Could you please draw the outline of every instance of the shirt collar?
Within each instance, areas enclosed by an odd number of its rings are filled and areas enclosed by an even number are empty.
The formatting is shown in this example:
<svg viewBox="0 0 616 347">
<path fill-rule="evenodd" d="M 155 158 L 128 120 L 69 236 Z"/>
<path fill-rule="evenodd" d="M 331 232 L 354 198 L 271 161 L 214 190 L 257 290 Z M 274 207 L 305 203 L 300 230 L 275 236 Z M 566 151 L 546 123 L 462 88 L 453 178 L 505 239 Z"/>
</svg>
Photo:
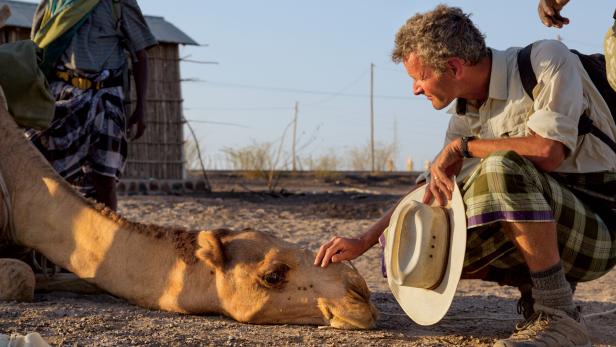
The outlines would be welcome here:
<svg viewBox="0 0 616 347">
<path fill-rule="evenodd" d="M 492 60 L 488 99 L 508 100 L 508 89 L 507 74 L 508 69 L 506 56 L 504 51 L 501 51 L 490 48 Z M 447 112 L 453 114 L 466 115 L 467 102 L 466 99 L 458 98 L 453 106 Z"/>
</svg>

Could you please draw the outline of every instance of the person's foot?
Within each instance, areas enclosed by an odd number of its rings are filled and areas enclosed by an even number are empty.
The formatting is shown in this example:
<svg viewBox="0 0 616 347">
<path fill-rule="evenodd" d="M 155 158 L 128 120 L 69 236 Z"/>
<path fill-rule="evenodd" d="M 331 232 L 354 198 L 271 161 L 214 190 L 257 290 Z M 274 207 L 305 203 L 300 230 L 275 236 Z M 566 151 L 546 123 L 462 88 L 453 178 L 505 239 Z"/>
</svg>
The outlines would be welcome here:
<svg viewBox="0 0 616 347">
<path fill-rule="evenodd" d="M 535 304 L 533 315 L 522 323 L 517 325 L 515 331 L 509 338 L 497 341 L 493 346 L 500 347 L 553 346 L 591 346 L 590 338 L 582 317 L 578 311 L 578 318 L 574 319 L 564 311 L 551 308 L 537 304 Z"/>
</svg>

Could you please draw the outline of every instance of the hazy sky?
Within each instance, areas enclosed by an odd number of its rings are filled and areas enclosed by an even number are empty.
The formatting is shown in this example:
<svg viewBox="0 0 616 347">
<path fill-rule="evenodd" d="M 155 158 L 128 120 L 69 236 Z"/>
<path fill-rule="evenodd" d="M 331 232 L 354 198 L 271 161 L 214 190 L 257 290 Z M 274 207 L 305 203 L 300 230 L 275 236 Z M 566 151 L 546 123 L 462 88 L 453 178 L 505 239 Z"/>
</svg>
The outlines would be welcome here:
<svg viewBox="0 0 616 347">
<path fill-rule="evenodd" d="M 205 122 L 194 124 L 204 153 L 213 160 L 222 158 L 220 149 L 226 147 L 238 148 L 247 144 L 278 141 L 292 118 L 294 103 L 299 101 L 298 143 L 304 148 L 298 153 L 300 157 L 315 156 L 333 150 L 341 156 L 350 149 L 367 145 L 370 134 L 370 105 L 369 98 L 370 64 L 375 63 L 375 141 L 388 144 L 398 143 L 397 168 L 403 168 L 407 157 L 412 157 L 418 170 L 423 161 L 432 158 L 442 145 L 448 117 L 445 111 L 435 111 L 424 97 L 413 97 L 411 90 L 412 83 L 401 67 L 392 63 L 389 57 L 397 29 L 413 14 L 431 9 L 441 2 L 458 6 L 468 13 L 485 36 L 489 46 L 498 49 L 525 45 L 535 40 L 560 37 L 568 46 L 584 52 L 601 52 L 603 36 L 613 21 L 612 16 L 615 6 L 613 0 L 573 0 L 562 13 L 571 19 L 571 24 L 561 30 L 545 28 L 537 19 L 537 0 L 505 1 L 349 0 L 318 0 L 302 1 L 280 0 L 241 1 L 225 0 L 213 1 L 205 0 L 140 0 L 139 4 L 145 14 L 163 16 L 205 47 L 183 47 L 180 54 L 196 60 L 219 62 L 218 66 L 182 63 L 182 78 L 197 79 L 203 82 L 183 82 L 185 118 Z M 285 138 L 285 146 L 290 149 L 290 131 Z"/>
</svg>

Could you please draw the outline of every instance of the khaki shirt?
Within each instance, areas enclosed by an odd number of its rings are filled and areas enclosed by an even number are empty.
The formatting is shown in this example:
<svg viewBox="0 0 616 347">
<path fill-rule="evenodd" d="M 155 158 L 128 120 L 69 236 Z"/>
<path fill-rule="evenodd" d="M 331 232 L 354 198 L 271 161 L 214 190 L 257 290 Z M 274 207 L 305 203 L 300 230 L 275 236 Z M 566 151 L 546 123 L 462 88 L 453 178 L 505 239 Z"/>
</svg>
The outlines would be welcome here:
<svg viewBox="0 0 616 347">
<path fill-rule="evenodd" d="M 529 136 L 533 132 L 543 137 L 560 142 L 567 148 L 567 157 L 555 172 L 576 173 L 607 171 L 616 171 L 616 154 L 603 142 L 591 134 L 578 137 L 578 121 L 583 112 L 589 115 L 595 125 L 613 139 L 616 139 L 616 126 L 607 105 L 584 69 L 578 57 L 559 41 L 547 40 L 534 43 L 530 60 L 538 82 L 533 92 L 535 101 L 526 95 L 521 81 L 517 64 L 517 54 L 520 48 L 510 48 L 504 51 L 492 50 L 492 66 L 488 100 L 478 109 L 468 104 L 466 114 L 459 114 L 458 99 L 447 112 L 452 114 L 446 136 L 446 144 L 459 137 L 472 135 L 484 139 L 492 139 Z"/>
</svg>

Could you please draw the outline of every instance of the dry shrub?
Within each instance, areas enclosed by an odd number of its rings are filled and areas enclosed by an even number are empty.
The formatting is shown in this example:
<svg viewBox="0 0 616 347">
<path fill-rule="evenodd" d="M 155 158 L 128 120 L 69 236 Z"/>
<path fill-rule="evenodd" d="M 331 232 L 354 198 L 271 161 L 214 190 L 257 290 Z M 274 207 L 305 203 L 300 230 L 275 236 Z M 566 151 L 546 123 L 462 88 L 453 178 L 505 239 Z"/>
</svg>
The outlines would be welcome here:
<svg viewBox="0 0 616 347">
<path fill-rule="evenodd" d="M 350 165 L 352 170 L 359 171 L 372 171 L 371 156 L 371 148 L 369 143 L 362 147 L 356 147 L 349 150 Z M 389 144 L 375 143 L 374 153 L 375 171 L 385 171 L 388 161 L 392 161 L 395 157 L 396 147 L 395 143 Z"/>
<path fill-rule="evenodd" d="M 343 163 L 343 162 L 334 151 L 333 149 L 330 149 L 329 152 L 320 156 L 315 158 L 311 156 L 302 160 L 302 166 L 308 170 L 314 172 L 315 176 L 320 177 L 330 177 L 335 175 L 334 172 L 340 169 Z"/>
<path fill-rule="evenodd" d="M 267 179 L 269 171 L 273 168 L 273 161 L 272 144 L 267 142 L 259 143 L 253 141 L 253 143 L 237 149 L 227 147 L 222 149 L 230 165 L 232 170 L 240 170 L 245 172 L 244 175 L 248 178 L 263 178 Z"/>
</svg>

